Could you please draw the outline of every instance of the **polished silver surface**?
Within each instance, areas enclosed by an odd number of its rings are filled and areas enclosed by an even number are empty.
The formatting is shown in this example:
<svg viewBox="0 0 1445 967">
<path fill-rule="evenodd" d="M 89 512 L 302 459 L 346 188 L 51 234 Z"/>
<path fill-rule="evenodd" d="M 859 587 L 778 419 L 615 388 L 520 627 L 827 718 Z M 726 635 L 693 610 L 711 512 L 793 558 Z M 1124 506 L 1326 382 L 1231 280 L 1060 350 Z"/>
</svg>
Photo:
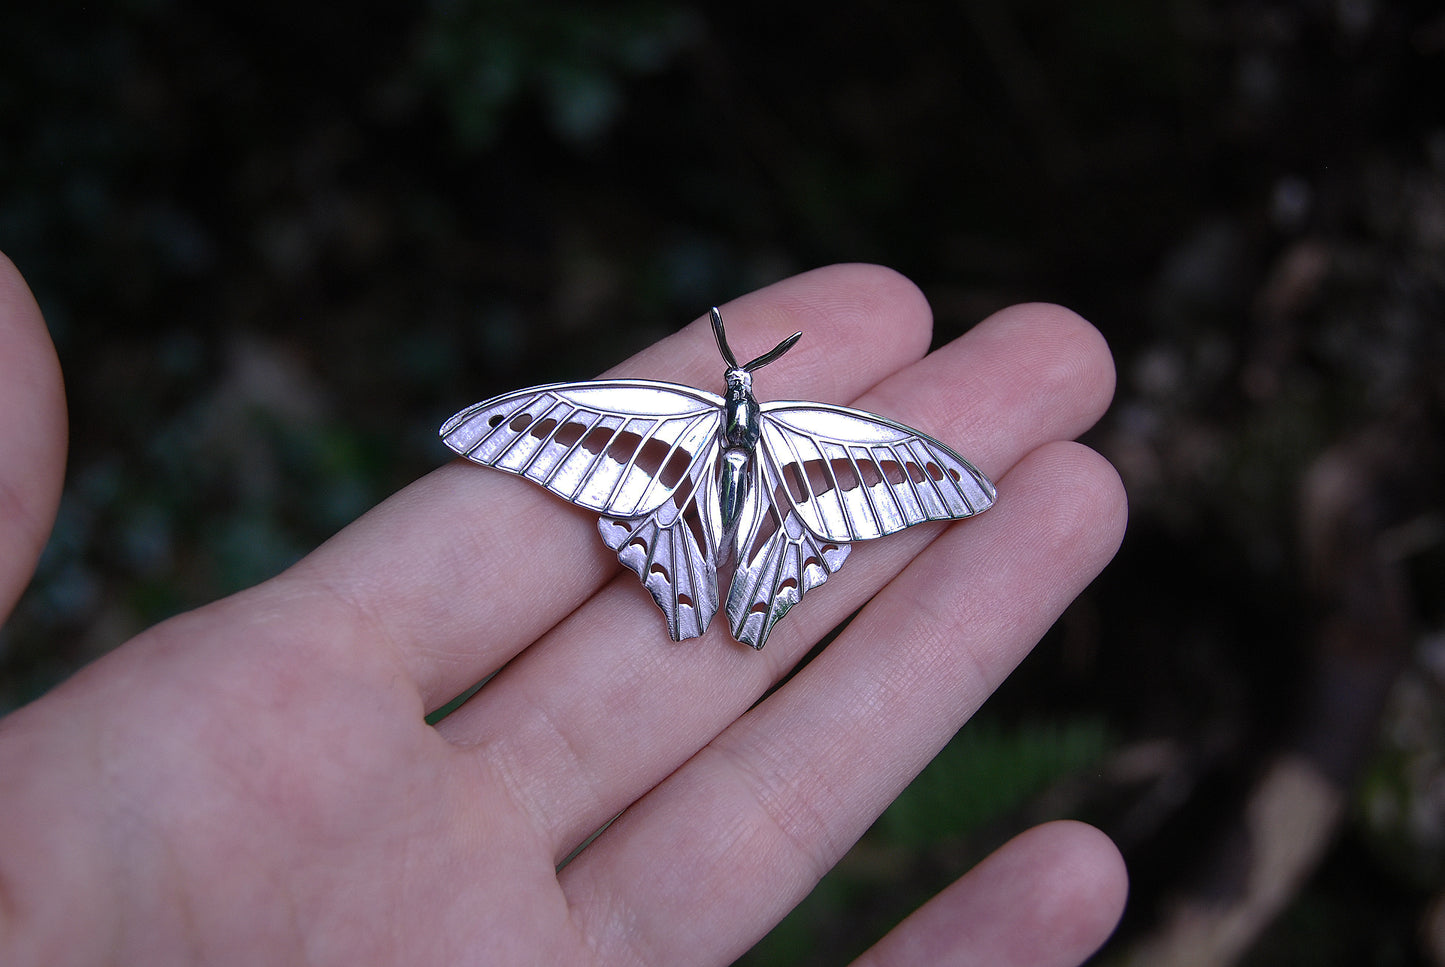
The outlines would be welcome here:
<svg viewBox="0 0 1445 967">
<path fill-rule="evenodd" d="M 604 380 L 531 387 L 476 404 L 451 417 L 439 431 L 446 445 L 471 461 L 531 479 L 571 503 L 598 512 L 601 537 L 639 577 L 662 611 L 674 641 L 701 636 L 722 604 L 735 639 L 761 650 L 774 626 L 806 592 L 824 583 L 844 562 L 851 542 L 881 537 L 925 521 L 964 519 L 992 506 L 996 490 L 984 475 L 943 443 L 897 422 L 855 409 L 827 404 L 789 401 L 756 402 L 751 374 L 791 349 L 802 334 L 797 332 L 768 352 L 739 367 L 727 342 L 720 313 L 715 307 L 709 316 L 725 364 L 726 397 L 682 385 L 648 380 Z M 725 601 L 719 601 L 719 570 L 732 568 Z"/>
</svg>

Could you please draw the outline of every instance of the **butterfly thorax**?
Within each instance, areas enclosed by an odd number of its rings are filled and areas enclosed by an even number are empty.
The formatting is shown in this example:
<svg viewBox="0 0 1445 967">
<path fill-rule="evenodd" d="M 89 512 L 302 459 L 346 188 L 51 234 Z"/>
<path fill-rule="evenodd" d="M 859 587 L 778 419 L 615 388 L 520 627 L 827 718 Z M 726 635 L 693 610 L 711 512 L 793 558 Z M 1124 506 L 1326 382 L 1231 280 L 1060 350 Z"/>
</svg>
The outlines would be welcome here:
<svg viewBox="0 0 1445 967">
<path fill-rule="evenodd" d="M 724 547 L 730 544 L 743 510 L 748 493 L 751 461 L 761 433 L 760 409 L 751 391 L 751 374 L 743 368 L 730 368 L 725 372 L 726 393 L 721 431 L 724 448 L 718 467 L 718 490 L 723 531 L 726 536 Z"/>
<path fill-rule="evenodd" d="M 727 370 L 725 374 L 726 385 L 725 412 L 722 428 L 726 447 L 743 449 L 750 452 L 755 449 L 761 432 L 760 409 L 752 393 L 750 373 L 742 368 Z"/>
</svg>

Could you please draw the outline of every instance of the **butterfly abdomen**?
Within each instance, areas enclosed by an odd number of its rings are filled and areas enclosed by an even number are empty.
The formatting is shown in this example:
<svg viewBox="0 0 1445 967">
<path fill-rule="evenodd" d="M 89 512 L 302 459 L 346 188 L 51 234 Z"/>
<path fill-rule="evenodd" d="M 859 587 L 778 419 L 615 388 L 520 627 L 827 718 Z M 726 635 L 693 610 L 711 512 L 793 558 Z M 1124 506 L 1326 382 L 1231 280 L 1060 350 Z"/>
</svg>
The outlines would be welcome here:
<svg viewBox="0 0 1445 967">
<path fill-rule="evenodd" d="M 718 470 L 718 484 L 719 508 L 722 525 L 722 547 L 730 546 L 746 502 L 750 481 L 751 452 L 735 447 L 727 449 L 722 455 Z"/>
</svg>

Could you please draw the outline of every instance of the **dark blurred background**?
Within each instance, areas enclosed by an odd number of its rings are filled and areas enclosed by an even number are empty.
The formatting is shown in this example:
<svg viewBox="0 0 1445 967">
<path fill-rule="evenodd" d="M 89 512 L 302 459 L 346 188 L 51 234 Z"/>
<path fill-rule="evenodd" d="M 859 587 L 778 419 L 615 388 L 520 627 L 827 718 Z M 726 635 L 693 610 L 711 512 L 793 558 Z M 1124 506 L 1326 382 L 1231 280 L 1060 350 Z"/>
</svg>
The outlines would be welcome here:
<svg viewBox="0 0 1445 967">
<path fill-rule="evenodd" d="M 446 458 L 433 430 L 459 406 L 521 384 L 590 376 L 725 299 L 806 268 L 839 260 L 878 260 L 909 274 L 932 300 L 940 343 L 1013 300 L 1054 300 L 1078 309 L 1110 338 L 1121 372 L 1115 407 L 1088 439 L 1120 467 L 1131 495 L 1131 530 L 1119 557 L 984 710 L 807 901 L 742 963 L 839 964 L 1024 824 L 1063 815 L 1099 823 L 1127 852 L 1134 884 L 1128 915 L 1098 964 L 1445 964 L 1445 15 L 1437 3 L 1331 0 L 1266 3 L 1189 0 L 726 4 L 439 0 L 428 5 L 118 1 L 104 6 L 21 4 L 0 21 L 0 247 L 21 266 L 46 313 L 68 377 L 73 453 L 60 520 L 35 582 L 0 639 L 0 712 L 29 700 L 144 625 L 273 574 L 377 501 Z"/>
</svg>

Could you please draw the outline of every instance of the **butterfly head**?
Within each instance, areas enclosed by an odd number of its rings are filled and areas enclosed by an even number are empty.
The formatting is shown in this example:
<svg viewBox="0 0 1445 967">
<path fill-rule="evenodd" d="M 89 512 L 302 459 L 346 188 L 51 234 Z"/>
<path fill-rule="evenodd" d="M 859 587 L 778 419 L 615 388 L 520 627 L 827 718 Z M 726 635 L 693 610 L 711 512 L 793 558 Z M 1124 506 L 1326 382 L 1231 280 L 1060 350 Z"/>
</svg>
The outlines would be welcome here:
<svg viewBox="0 0 1445 967">
<path fill-rule="evenodd" d="M 744 364 L 739 365 L 726 340 L 722 317 L 718 308 L 714 307 L 710 310 L 710 319 L 719 350 L 728 366 L 725 376 L 729 387 L 737 386 L 744 389 L 750 389 L 752 372 L 776 360 L 794 346 L 801 337 L 802 332 L 796 332 L 782 341 L 770 351 Z"/>
<path fill-rule="evenodd" d="M 740 367 L 729 367 L 724 374 L 725 383 L 730 393 L 745 392 L 751 392 L 752 384 L 752 374 L 747 370 Z"/>
</svg>

